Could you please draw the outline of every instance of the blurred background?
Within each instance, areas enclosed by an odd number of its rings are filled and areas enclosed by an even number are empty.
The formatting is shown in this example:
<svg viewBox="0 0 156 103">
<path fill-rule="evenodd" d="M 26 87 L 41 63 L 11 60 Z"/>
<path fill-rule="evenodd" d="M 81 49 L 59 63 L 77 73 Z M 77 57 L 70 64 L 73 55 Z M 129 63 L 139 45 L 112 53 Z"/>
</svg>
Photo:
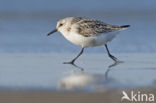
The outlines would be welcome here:
<svg viewBox="0 0 156 103">
<path fill-rule="evenodd" d="M 109 43 L 111 51 L 117 53 L 155 53 L 156 51 L 155 40 L 156 36 L 155 32 L 156 22 L 155 24 L 156 16 L 156 0 L 116 0 L 118 1 L 110 0 L 81 0 L 77 1 L 69 0 L 13 0 L 0 0 L 0 53 L 42 53 L 57 52 L 59 53 L 64 52 L 68 53 L 72 52 L 79 52 L 80 47 L 74 45 L 65 40 L 63 36 L 59 33 L 55 33 L 55 34 L 47 38 L 46 34 L 50 31 L 55 28 L 57 21 L 62 18 L 71 16 L 84 17 L 94 18 L 105 22 L 111 24 L 119 25 L 123 25 L 128 24 L 132 27 L 122 32 L 110 43 Z M 100 53 L 105 52 L 104 47 L 95 47 L 97 48 L 87 49 L 85 50 L 89 53 Z"/>
<path fill-rule="evenodd" d="M 116 102 L 114 98 L 115 93 L 113 88 L 118 88 L 147 87 L 151 88 L 151 91 L 156 91 L 150 87 L 156 85 L 156 37 L 156 0 L 76 0 L 78 1 L 70 0 L 0 0 L 0 103 L 6 103 L 2 99 L 9 100 L 13 103 L 19 103 L 11 101 L 16 100 L 22 100 L 22 93 L 13 93 L 10 97 L 15 96 L 15 99 L 8 99 L 10 92 L 5 92 L 5 90 L 18 90 L 22 89 L 31 91 L 41 89 L 58 91 L 63 89 L 77 89 L 91 91 L 103 91 L 106 93 L 104 97 L 106 97 L 104 101 L 110 99 L 110 101 L 114 100 Z M 122 32 L 108 44 L 108 46 L 112 54 L 124 62 L 120 65 L 111 64 L 114 62 L 107 56 L 104 46 L 85 49 L 85 53 L 76 61 L 76 65 L 64 65 L 63 62 L 67 62 L 77 55 L 81 47 L 74 45 L 68 41 L 58 32 L 48 37 L 47 34 L 56 27 L 56 24 L 59 19 L 70 16 L 81 17 L 85 17 L 97 19 L 113 25 L 131 25 L 130 28 Z M 39 92 L 35 93 L 42 96 L 40 97 L 32 97 L 36 95 L 30 92 L 31 95 L 25 94 L 32 99 L 37 100 L 41 103 L 42 100 L 46 100 L 49 101 L 52 96 L 48 94 L 43 95 Z M 122 92 L 119 91 L 117 100 L 120 102 Z M 54 91 L 54 95 L 65 103 L 64 99 L 60 99 L 60 95 L 55 95 Z M 113 96 L 113 100 L 109 92 L 107 92 L 108 87 Z M 88 100 L 92 101 L 90 96 L 87 93 Z M 103 93 L 101 97 L 102 101 L 97 103 L 103 103 Z M 71 99 L 72 97 L 68 99 L 72 101 L 77 101 L 77 99 Z M 30 99 L 25 98 L 24 102 L 19 102 L 24 103 Z M 97 94 L 93 97 L 99 97 Z M 78 96 L 70 95 L 75 97 L 80 97 Z M 44 97 L 49 99 L 42 99 Z M 36 102 L 28 102 L 32 103 Z"/>
</svg>

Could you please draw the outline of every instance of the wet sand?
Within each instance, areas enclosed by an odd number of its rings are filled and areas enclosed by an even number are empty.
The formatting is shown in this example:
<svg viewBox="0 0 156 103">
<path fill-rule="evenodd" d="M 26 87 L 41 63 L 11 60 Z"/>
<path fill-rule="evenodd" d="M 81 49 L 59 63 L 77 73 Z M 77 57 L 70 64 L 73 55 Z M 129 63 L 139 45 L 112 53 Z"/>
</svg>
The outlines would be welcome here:
<svg viewBox="0 0 156 103">
<path fill-rule="evenodd" d="M 123 96 L 122 94 L 122 90 L 126 91 L 129 94 L 132 90 L 136 92 L 139 90 L 142 94 L 147 93 L 145 94 L 151 93 L 155 95 L 156 97 L 156 87 L 152 87 L 150 88 L 144 88 L 126 89 L 127 88 L 119 89 L 102 89 L 105 91 L 97 92 L 86 92 L 78 91 L 80 92 L 74 91 L 51 91 L 31 90 L 0 90 L 0 103 L 132 103 L 130 102 L 131 101 L 125 100 L 121 102 L 121 97 Z M 156 103 L 154 102 L 149 102 L 152 103 Z M 142 103 L 144 102 L 140 102 L 138 103 Z"/>
<path fill-rule="evenodd" d="M 34 53 L 28 54 L 0 54 L 0 87 L 13 88 L 33 88 L 50 89 L 55 90 L 59 88 L 59 86 L 67 88 L 75 87 L 86 88 L 83 90 L 93 90 L 102 86 L 105 87 L 111 87 L 115 88 L 126 87 L 138 87 L 151 86 L 156 80 L 156 54 L 119 54 L 113 54 L 119 59 L 125 62 L 109 68 L 113 63 L 113 62 L 106 54 L 102 54 L 98 53 L 92 54 L 84 53 L 76 62 L 77 67 L 70 65 L 66 65 L 62 63 L 65 61 L 70 61 L 76 54 L 45 53 L 37 54 L 32 54 Z M 82 68 L 85 71 L 81 71 Z"/>
<path fill-rule="evenodd" d="M 137 93 L 139 92 L 141 94 L 148 93 L 146 94 L 153 93 L 156 97 L 156 75 L 155 77 L 156 69 L 156 59 L 155 61 L 156 54 L 116 54 L 114 55 L 125 62 L 121 64 L 116 65 L 111 68 L 108 67 L 112 64 L 112 60 L 108 58 L 106 54 L 85 54 L 81 57 L 80 57 L 76 63 L 81 68 L 70 65 L 63 65 L 62 62 L 70 60 L 75 54 L 63 54 L 51 53 L 49 54 L 1 54 L 0 57 L 0 103 L 132 103 L 127 100 L 120 102 L 123 95 L 122 91 L 124 91 L 129 95 L 132 90 Z M 80 68 L 85 69 L 82 72 Z"/>
</svg>

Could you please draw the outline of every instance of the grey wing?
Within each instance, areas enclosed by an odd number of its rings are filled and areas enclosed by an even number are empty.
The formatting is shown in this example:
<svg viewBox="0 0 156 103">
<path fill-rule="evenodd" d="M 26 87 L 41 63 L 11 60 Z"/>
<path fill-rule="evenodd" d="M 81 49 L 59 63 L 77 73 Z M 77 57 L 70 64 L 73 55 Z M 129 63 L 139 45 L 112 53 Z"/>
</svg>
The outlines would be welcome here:
<svg viewBox="0 0 156 103">
<path fill-rule="evenodd" d="M 95 36 L 102 33 L 112 32 L 113 31 L 121 29 L 120 28 L 120 26 L 115 26 L 107 24 L 103 22 L 90 19 L 83 18 L 85 19 L 82 19 L 77 22 L 78 26 L 78 28 L 77 26 L 78 32 L 79 34 L 84 36 L 87 37 L 95 35 Z"/>
</svg>

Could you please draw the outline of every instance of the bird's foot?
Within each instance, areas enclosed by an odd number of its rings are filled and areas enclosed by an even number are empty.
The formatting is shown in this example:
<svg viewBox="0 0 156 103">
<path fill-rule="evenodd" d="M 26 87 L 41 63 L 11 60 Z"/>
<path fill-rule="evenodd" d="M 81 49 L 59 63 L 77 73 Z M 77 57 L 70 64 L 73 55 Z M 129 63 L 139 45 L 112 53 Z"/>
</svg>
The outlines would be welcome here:
<svg viewBox="0 0 156 103">
<path fill-rule="evenodd" d="M 63 62 L 63 64 L 74 64 L 74 60 L 73 60 L 69 62 Z"/>
</svg>

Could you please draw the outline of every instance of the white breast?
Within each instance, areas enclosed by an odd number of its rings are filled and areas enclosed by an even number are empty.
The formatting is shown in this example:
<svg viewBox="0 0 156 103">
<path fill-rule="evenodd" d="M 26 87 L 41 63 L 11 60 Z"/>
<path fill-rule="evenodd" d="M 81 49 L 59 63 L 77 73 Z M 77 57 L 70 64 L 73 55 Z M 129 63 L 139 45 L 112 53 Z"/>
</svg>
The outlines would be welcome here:
<svg viewBox="0 0 156 103">
<path fill-rule="evenodd" d="M 82 47 L 88 47 L 96 45 L 95 44 L 96 37 L 85 37 L 81 35 L 74 32 L 64 32 L 62 33 L 65 38 L 74 44 L 79 45 Z"/>
</svg>

